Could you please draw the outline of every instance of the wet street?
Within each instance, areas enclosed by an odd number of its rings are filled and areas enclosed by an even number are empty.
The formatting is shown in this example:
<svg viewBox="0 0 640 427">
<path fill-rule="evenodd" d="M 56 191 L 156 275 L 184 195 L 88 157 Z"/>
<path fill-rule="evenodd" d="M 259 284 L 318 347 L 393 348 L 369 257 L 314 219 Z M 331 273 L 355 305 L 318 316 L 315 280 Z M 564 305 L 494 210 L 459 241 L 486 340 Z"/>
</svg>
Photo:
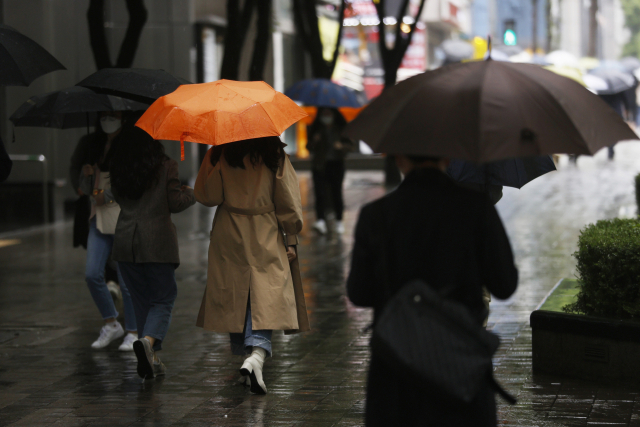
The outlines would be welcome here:
<svg viewBox="0 0 640 427">
<path fill-rule="evenodd" d="M 182 264 L 176 272 L 179 292 L 162 358 L 168 369 L 166 378 L 143 382 L 137 377 L 134 354 L 117 352 L 118 342 L 99 352 L 89 347 L 97 336 L 102 323 L 84 282 L 85 250 L 71 247 L 72 224 L 61 224 L 48 229 L 0 235 L 0 425 L 122 426 L 363 426 L 369 333 L 364 331 L 371 319 L 371 311 L 354 307 L 345 297 L 345 279 L 348 272 L 353 230 L 360 205 L 384 194 L 382 172 L 348 172 L 346 183 L 346 234 L 317 237 L 309 228 L 313 220 L 310 174 L 300 172 L 306 219 L 300 250 L 302 273 L 313 331 L 299 335 L 274 334 L 274 356 L 265 363 L 266 396 L 253 396 L 237 380 L 242 358 L 230 354 L 227 335 L 206 332 L 194 326 L 205 285 L 208 239 L 213 210 L 199 205 L 173 217 L 179 232 Z M 496 378 L 520 400 L 513 408 L 498 399 L 500 426 L 640 426 L 640 391 L 637 387 L 605 384 L 531 375 L 531 332 L 527 322 L 530 314 L 559 279 L 575 275 L 574 253 L 580 228 L 599 219 L 634 216 L 636 212 L 633 178 L 640 170 L 640 143 L 628 143 L 617 146 L 616 160 L 609 162 L 604 151 L 593 158 L 581 157 L 575 166 L 562 156 L 558 170 L 525 186 L 522 190 L 507 189 L 497 207 L 510 236 L 520 274 L 519 291 L 507 301 L 493 301 L 489 327 L 502 337 L 502 345 L 495 358 Z"/>
</svg>

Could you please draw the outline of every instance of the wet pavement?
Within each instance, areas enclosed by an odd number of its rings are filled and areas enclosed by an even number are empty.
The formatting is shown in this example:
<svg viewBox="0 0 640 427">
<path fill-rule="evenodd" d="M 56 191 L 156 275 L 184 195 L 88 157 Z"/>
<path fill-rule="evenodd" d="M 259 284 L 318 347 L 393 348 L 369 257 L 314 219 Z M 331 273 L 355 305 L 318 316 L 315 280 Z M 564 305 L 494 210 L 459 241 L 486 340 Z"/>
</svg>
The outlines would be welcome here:
<svg viewBox="0 0 640 427">
<path fill-rule="evenodd" d="M 0 426 L 84 425 L 179 426 L 361 426 L 363 417 L 369 334 L 363 331 L 371 319 L 370 311 L 352 306 L 343 294 L 352 240 L 352 233 L 359 206 L 384 194 L 381 172 L 348 172 L 346 186 L 346 235 L 318 237 L 305 227 L 300 252 L 303 279 L 313 330 L 301 335 L 274 334 L 274 357 L 265 363 L 265 380 L 270 394 L 253 397 L 237 380 L 241 358 L 230 355 L 227 335 L 206 332 L 194 326 L 205 284 L 208 236 L 213 210 L 198 206 L 174 217 L 180 236 L 182 266 L 177 271 L 179 293 L 162 357 L 168 369 L 166 378 L 143 382 L 136 376 L 134 354 L 118 352 L 116 342 L 104 351 L 91 351 L 90 346 L 102 324 L 84 283 L 84 250 L 71 247 L 72 227 L 68 224 L 28 232 L 0 235 Z M 633 176 L 640 171 L 640 144 L 619 144 L 615 161 L 609 162 L 603 152 L 593 158 L 580 158 L 576 167 L 563 158 L 558 171 L 534 181 L 520 190 L 507 189 L 498 208 L 510 236 L 520 272 L 519 291 L 507 301 L 494 301 L 488 326 L 502 337 L 502 345 L 495 357 L 496 376 L 520 401 L 513 408 L 499 401 L 500 426 L 584 426 L 589 425 L 640 426 L 640 396 L 639 387 L 593 383 L 531 374 L 531 334 L 527 317 L 559 279 L 574 276 L 575 264 L 572 256 L 581 227 L 598 219 L 636 215 Z M 307 226 L 313 222 L 310 175 L 300 172 Z"/>
</svg>

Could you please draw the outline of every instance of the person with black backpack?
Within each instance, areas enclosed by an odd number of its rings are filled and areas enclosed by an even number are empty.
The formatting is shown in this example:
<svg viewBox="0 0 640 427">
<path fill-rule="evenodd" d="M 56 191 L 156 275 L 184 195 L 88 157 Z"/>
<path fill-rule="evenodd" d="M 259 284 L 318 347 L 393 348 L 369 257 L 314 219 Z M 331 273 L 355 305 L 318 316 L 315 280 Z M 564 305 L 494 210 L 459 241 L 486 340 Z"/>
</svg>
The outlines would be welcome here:
<svg viewBox="0 0 640 427">
<path fill-rule="evenodd" d="M 497 426 L 495 395 L 498 388 L 491 374 L 491 356 L 497 346 L 498 338 L 481 328 L 486 311 L 482 296 L 484 286 L 497 298 L 506 299 L 516 291 L 518 276 L 509 241 L 497 212 L 486 194 L 461 187 L 445 174 L 447 163 L 446 159 L 399 155 L 395 162 L 406 177 L 398 188 L 386 196 L 363 207 L 357 223 L 351 268 L 347 284 L 348 296 L 355 305 L 374 308 L 372 351 L 367 387 L 366 426 Z M 484 370 L 472 379 L 462 376 L 464 384 L 456 384 L 454 370 L 428 361 L 438 360 L 438 354 L 420 354 L 420 351 L 442 352 L 451 360 L 461 360 L 470 355 L 445 354 L 457 344 L 466 342 L 477 344 L 479 366 Z M 408 328 L 398 328 L 389 340 L 388 325 L 412 321 L 410 307 L 398 313 L 399 301 L 407 289 L 416 289 L 409 299 L 423 310 L 415 319 L 432 323 L 411 326 L 419 333 L 410 333 Z M 460 316 L 446 318 L 454 308 Z M 430 375 L 442 382 L 428 381 Z M 452 310 L 437 310 L 450 305 Z M 467 320 L 457 325 L 458 317 Z M 448 326 L 452 332 L 447 336 Z M 460 366 L 461 371 L 469 366 Z"/>
</svg>

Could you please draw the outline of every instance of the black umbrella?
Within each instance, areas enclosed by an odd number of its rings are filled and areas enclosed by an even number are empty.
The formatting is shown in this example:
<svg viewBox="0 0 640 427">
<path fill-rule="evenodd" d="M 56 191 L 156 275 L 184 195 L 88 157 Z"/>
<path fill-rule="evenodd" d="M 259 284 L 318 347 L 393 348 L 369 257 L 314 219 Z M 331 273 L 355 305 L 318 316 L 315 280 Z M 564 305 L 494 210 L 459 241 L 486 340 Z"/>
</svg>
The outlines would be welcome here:
<svg viewBox="0 0 640 427">
<path fill-rule="evenodd" d="M 20 106 L 12 115 L 10 119 L 15 126 L 27 126 L 56 128 L 61 129 L 87 127 L 94 124 L 98 113 L 104 111 L 138 111 L 147 109 L 149 105 L 113 96 L 96 93 L 90 89 L 74 86 L 62 90 L 32 97 Z"/>
<path fill-rule="evenodd" d="M 160 97 L 173 92 L 181 85 L 186 84 L 192 84 L 189 81 L 172 75 L 163 70 L 149 69 L 123 68 L 107 68 L 98 71 L 78 83 L 77 86 L 87 87 L 100 93 L 104 93 L 138 101 L 143 102 L 151 103 Z"/>
<path fill-rule="evenodd" d="M 599 67 L 590 71 L 589 74 L 594 75 L 602 79 L 607 83 L 608 87 L 607 91 L 601 90 L 597 91 L 599 95 L 607 95 L 619 93 L 636 87 L 637 81 L 633 75 L 627 72 L 611 67 Z"/>
<path fill-rule="evenodd" d="M 551 156 L 545 155 L 541 156 L 509 159 L 478 165 L 478 164 L 455 159 L 451 161 L 447 171 L 450 176 L 456 181 L 484 185 L 495 185 L 513 187 L 519 189 L 529 182 L 549 172 L 557 170 Z"/>
<path fill-rule="evenodd" d="M 53 71 L 66 69 L 63 65 L 50 54 L 41 46 L 34 41 L 7 25 L 0 24 L 0 85 L 11 86 L 28 86 L 32 81 L 41 76 Z"/>
</svg>

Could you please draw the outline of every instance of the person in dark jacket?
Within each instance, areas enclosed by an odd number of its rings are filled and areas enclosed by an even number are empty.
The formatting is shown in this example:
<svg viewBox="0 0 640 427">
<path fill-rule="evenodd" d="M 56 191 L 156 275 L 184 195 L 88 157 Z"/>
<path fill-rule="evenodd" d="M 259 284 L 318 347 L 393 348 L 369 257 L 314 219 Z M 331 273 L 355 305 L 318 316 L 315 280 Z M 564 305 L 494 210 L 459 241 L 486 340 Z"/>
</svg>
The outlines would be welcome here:
<svg viewBox="0 0 640 427">
<path fill-rule="evenodd" d="M 165 373 L 165 367 L 156 354 L 161 349 L 171 321 L 171 313 L 177 294 L 175 271 L 180 262 L 176 229 L 171 219 L 171 214 L 181 212 L 196 203 L 193 189 L 182 185 L 179 179 L 177 162 L 165 156 L 163 145 L 140 129 L 135 127 L 123 131 L 110 153 L 110 175 L 113 194 L 121 209 L 116 226 L 112 257 L 117 261 L 124 280 L 129 288 L 133 302 L 139 339 L 132 344 L 138 361 L 137 371 L 141 378 L 152 378 Z"/>
<path fill-rule="evenodd" d="M 343 218 L 344 205 L 343 198 L 343 182 L 345 174 L 345 158 L 348 152 L 353 151 L 355 147 L 354 142 L 341 136 L 342 131 L 347 123 L 338 110 L 327 108 L 319 108 L 316 119 L 309 128 L 307 148 L 312 156 L 312 173 L 315 201 L 316 221 L 311 228 L 324 235 L 327 231 L 325 216 L 327 205 L 326 200 L 327 188 L 331 196 L 332 205 L 336 218 L 335 231 L 339 234 L 344 233 Z"/>
<path fill-rule="evenodd" d="M 461 187 L 445 174 L 447 161 L 433 158 L 397 156 L 396 161 L 405 178 L 398 188 L 386 196 L 363 207 L 357 223 L 351 268 L 347 284 L 348 296 L 355 305 L 374 308 L 374 323 L 389 298 L 405 284 L 415 279 L 421 279 L 434 288 L 455 287 L 451 297 L 464 304 L 481 325 L 486 314 L 482 296 L 484 285 L 496 298 L 507 299 L 516 289 L 518 276 L 509 242 L 499 216 L 486 194 Z M 466 404 L 449 400 L 436 389 L 426 390 L 400 376 L 373 352 L 370 365 L 367 388 L 366 426 L 495 426 L 497 421 L 494 393 L 489 380 L 472 403 Z M 378 270 L 382 257 L 387 257 L 389 266 L 386 274 Z"/>
<path fill-rule="evenodd" d="M 12 167 L 12 161 L 9 156 L 4 146 L 2 139 L 0 139 L 0 183 L 5 181 L 11 173 Z"/>
</svg>

